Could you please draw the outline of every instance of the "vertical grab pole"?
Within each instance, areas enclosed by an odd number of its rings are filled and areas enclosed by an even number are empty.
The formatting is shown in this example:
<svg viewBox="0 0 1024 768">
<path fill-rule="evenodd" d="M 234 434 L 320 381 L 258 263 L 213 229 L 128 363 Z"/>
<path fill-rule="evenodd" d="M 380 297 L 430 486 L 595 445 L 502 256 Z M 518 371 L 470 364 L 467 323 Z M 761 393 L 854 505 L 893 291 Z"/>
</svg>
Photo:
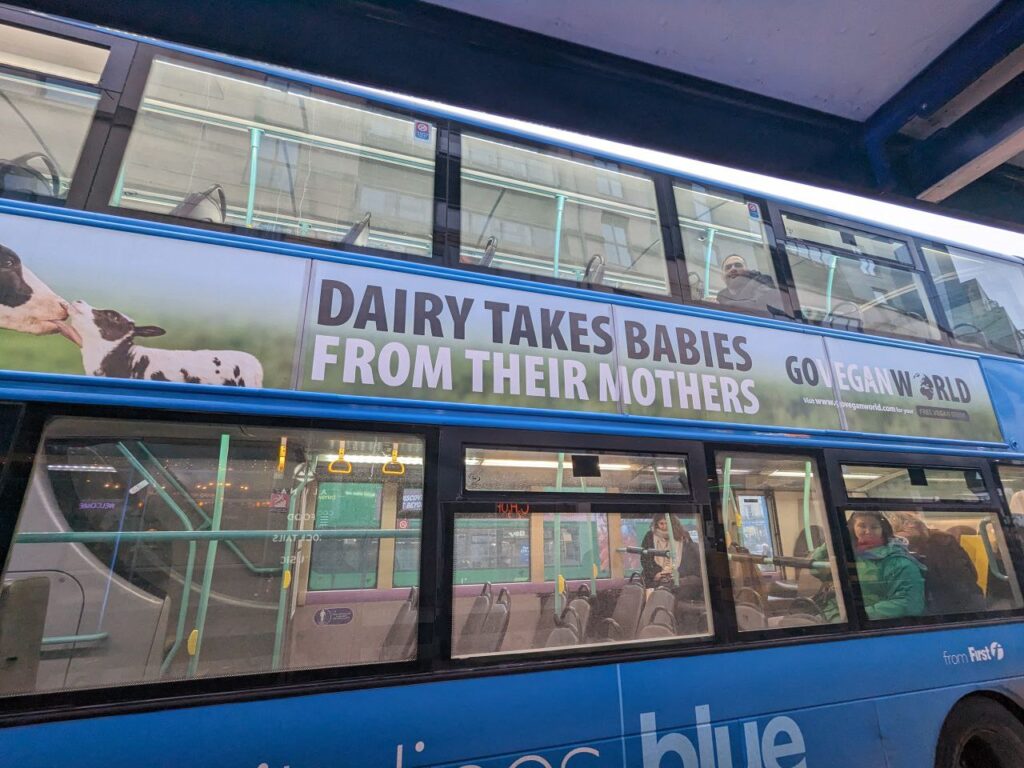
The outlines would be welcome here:
<svg viewBox="0 0 1024 768">
<path fill-rule="evenodd" d="M 665 518 L 667 525 L 667 532 L 670 546 L 669 548 L 670 562 L 672 569 L 673 581 L 675 586 L 679 587 L 679 575 L 678 568 L 675 564 L 676 541 L 674 535 L 674 531 L 672 523 L 674 519 L 671 512 L 665 512 Z M 681 555 L 681 544 L 680 542 L 680 557 Z"/>
<path fill-rule="evenodd" d="M 258 170 L 258 162 L 263 130 L 253 127 L 250 131 L 250 160 L 248 193 L 246 209 L 245 222 L 245 227 L 252 227 L 253 223 L 256 189 Z"/>
<path fill-rule="evenodd" d="M 803 494 L 803 515 L 805 542 L 808 548 L 808 553 L 813 552 L 814 549 L 810 523 L 810 504 L 811 474 L 812 470 L 810 461 L 806 461 Z"/>
<path fill-rule="evenodd" d="M 731 515 L 730 506 L 732 494 L 731 489 L 731 467 L 732 457 L 726 457 L 723 466 L 722 516 L 723 524 L 727 519 L 727 515 Z M 741 528 L 734 517 L 734 524 L 736 527 L 736 534 L 737 544 L 742 544 Z"/>
<path fill-rule="evenodd" d="M 596 595 L 596 583 L 598 568 L 598 559 L 596 550 L 597 538 L 594 534 L 594 518 L 592 506 L 588 503 L 587 526 L 588 543 L 590 554 L 590 587 L 592 596 Z"/>
<path fill-rule="evenodd" d="M 194 644 L 191 636 L 189 644 L 190 658 L 187 676 L 193 677 L 197 672 L 203 638 L 214 571 L 218 540 L 212 538 L 207 547 L 203 579 L 197 612 Z M 221 434 L 215 501 L 210 530 L 216 532 L 221 530 L 221 525 L 230 439 L 229 434 Z"/>
<path fill-rule="evenodd" d="M 563 224 L 563 220 L 565 200 L 565 196 L 561 194 L 556 194 L 556 218 L 554 236 L 553 263 L 553 277 L 557 279 L 559 277 L 560 265 L 560 243 Z"/>
<path fill-rule="evenodd" d="M 311 478 L 307 477 L 292 491 L 289 506 L 284 552 L 282 560 L 282 580 L 278 604 L 274 646 L 272 660 L 272 669 L 279 669 L 283 643 L 283 636 L 289 592 L 293 573 L 291 560 L 293 549 L 293 539 L 292 532 L 295 527 L 296 502 L 302 495 Z"/>
<path fill-rule="evenodd" d="M 714 228 L 708 227 L 707 244 L 704 256 L 705 263 L 704 278 L 704 293 L 703 298 L 710 298 L 710 279 L 711 259 L 716 231 Z"/>
<path fill-rule="evenodd" d="M 837 260 L 838 257 L 834 254 L 832 254 L 832 259 L 829 268 L 826 291 L 826 311 L 831 313 L 832 305 L 833 286 L 836 268 Z"/>
<path fill-rule="evenodd" d="M 556 511 L 553 516 L 553 549 L 555 585 L 555 597 L 554 604 L 556 616 L 561 614 L 563 599 L 561 588 L 562 577 L 561 570 L 561 513 Z M 564 453 L 559 451 L 556 482 L 556 489 L 561 490 L 563 485 Z"/>
</svg>

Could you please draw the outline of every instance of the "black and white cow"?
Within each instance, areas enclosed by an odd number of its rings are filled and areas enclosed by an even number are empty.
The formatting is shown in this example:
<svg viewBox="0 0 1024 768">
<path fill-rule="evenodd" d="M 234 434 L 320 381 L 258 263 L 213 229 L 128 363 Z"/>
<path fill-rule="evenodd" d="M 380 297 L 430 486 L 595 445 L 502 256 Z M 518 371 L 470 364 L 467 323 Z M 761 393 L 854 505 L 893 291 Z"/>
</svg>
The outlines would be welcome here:
<svg viewBox="0 0 1024 768">
<path fill-rule="evenodd" d="M 0 245 L 0 328 L 38 335 L 59 333 L 79 344 L 76 331 L 66 322 L 68 316 L 68 303 L 58 295 L 22 264 L 20 257 L 11 249 Z"/>
<path fill-rule="evenodd" d="M 80 336 L 83 363 L 86 374 L 95 376 L 262 388 L 263 369 L 257 358 L 248 353 L 235 350 L 168 350 L 137 345 L 134 339 L 164 335 L 167 331 L 157 326 L 140 326 L 120 312 L 110 309 L 96 309 L 79 299 L 71 304 L 68 321 Z"/>
</svg>

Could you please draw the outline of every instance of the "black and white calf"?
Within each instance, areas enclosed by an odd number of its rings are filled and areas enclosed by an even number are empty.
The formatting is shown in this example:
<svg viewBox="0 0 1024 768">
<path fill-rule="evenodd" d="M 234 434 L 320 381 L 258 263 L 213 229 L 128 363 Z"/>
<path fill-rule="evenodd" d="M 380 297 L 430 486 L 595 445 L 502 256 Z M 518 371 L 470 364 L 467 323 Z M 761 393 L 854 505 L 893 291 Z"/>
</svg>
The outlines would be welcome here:
<svg viewBox="0 0 1024 768">
<path fill-rule="evenodd" d="M 235 350 L 169 350 L 136 345 L 135 338 L 162 336 L 167 332 L 158 326 L 138 326 L 130 318 L 115 310 L 94 308 L 79 299 L 71 304 L 68 323 L 80 334 L 83 363 L 86 374 L 95 376 L 262 388 L 263 370 L 259 361 L 251 354 Z"/>
<path fill-rule="evenodd" d="M 77 334 L 66 321 L 68 317 L 68 303 L 58 295 L 22 264 L 20 257 L 11 249 L 0 245 L 0 328 L 38 335 L 59 333 L 79 344 Z"/>
</svg>

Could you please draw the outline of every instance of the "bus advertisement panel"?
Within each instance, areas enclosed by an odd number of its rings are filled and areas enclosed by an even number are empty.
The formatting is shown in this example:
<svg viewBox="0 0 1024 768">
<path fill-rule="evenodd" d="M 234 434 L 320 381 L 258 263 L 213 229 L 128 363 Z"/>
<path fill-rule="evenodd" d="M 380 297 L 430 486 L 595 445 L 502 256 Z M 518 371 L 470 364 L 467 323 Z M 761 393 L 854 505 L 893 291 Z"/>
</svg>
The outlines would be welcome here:
<svg viewBox="0 0 1024 768">
<path fill-rule="evenodd" d="M 39 316 L 34 324 L 0 316 L 0 346 L 4 369 L 172 382 L 272 388 L 352 395 L 819 430 L 835 429 L 959 440 L 968 421 L 973 440 L 996 443 L 1002 438 L 978 363 L 962 356 L 916 351 L 764 325 L 733 323 L 687 313 L 645 309 L 626 302 L 593 301 L 424 275 L 167 239 L 32 218 L 1 215 L 10 278 L 24 294 L 34 293 L 21 317 L 29 317 L 46 295 L 61 297 L 70 310 L 67 318 Z"/>
</svg>

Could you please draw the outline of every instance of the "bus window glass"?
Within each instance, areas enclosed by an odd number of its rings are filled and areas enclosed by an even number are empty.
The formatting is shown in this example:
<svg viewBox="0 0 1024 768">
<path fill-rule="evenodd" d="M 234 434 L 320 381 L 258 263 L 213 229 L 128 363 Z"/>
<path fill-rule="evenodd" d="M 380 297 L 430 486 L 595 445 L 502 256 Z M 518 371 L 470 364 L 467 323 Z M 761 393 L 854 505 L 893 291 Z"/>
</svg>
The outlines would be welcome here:
<svg viewBox="0 0 1024 768">
<path fill-rule="evenodd" d="M 614 163 L 571 159 L 474 135 L 463 135 L 461 167 L 461 262 L 550 277 L 593 285 L 607 285 L 633 291 L 663 295 L 670 293 L 653 180 L 637 172 L 617 169 Z"/>
<path fill-rule="evenodd" d="M 498 491 L 677 495 L 686 496 L 690 493 L 685 456 L 645 454 L 618 454 L 595 452 L 482 448 L 466 448 L 465 461 L 465 486 L 467 491 Z"/>
<path fill-rule="evenodd" d="M 1011 514 L 1014 518 L 1024 525 L 1024 466 L 1004 464 L 1000 464 L 997 468 L 998 473 Z"/>
<path fill-rule="evenodd" d="M 885 259 L 913 266 L 913 261 L 909 247 L 905 241 L 865 232 L 840 224 L 822 221 L 808 217 L 783 211 L 782 217 L 787 238 L 808 243 L 814 243 L 870 259 Z"/>
<path fill-rule="evenodd" d="M 980 471 L 972 469 L 842 464 L 843 481 L 849 498 L 908 500 L 927 502 L 952 501 L 980 502 L 989 500 L 990 496 Z"/>
<path fill-rule="evenodd" d="M 1020 591 L 1007 550 L 1000 522 L 995 514 L 969 511 L 882 511 L 847 511 L 847 522 L 856 565 L 856 579 L 868 620 L 910 619 L 925 615 L 953 615 L 1019 608 L 1022 604 Z"/>
<path fill-rule="evenodd" d="M 675 182 L 674 194 L 682 237 L 690 296 L 692 300 L 714 302 L 728 309 L 737 309 L 779 315 L 784 313 L 761 209 L 756 203 L 749 203 L 739 195 L 693 183 Z"/>
<path fill-rule="evenodd" d="M 364 246 L 423 256 L 432 255 L 435 125 L 334 95 L 314 94 L 309 87 L 268 78 L 260 81 L 160 59 L 154 60 L 111 204 L 189 219 L 214 222 L 356 246 Z"/>
<path fill-rule="evenodd" d="M 0 134 L 5 138 L 0 161 L 0 196 L 66 199 L 99 99 L 99 93 L 92 85 L 98 82 L 108 55 L 107 49 L 70 41 L 6 25 L 0 25 Z M 84 85 L 45 79 L 49 77 L 78 81 Z M 15 68 L 20 71 L 4 70 L 4 66 Z"/>
<path fill-rule="evenodd" d="M 59 418 L 49 422 L 39 449 L 5 572 L 3 606 L 18 606 L 16 614 L 0 616 L 24 650 L 15 664 L 0 669 L 0 691 L 6 694 L 126 685 L 134 683 L 406 660 L 415 656 L 418 548 L 402 551 L 402 584 L 395 583 L 399 542 L 419 541 L 419 527 L 400 524 L 404 496 L 423 492 L 423 441 L 413 435 Z"/>
<path fill-rule="evenodd" d="M 929 270 L 936 285 L 953 336 L 960 342 L 1005 354 L 1024 356 L 1022 337 L 1024 333 L 1024 265 L 964 251 L 954 247 L 927 243 L 922 248 Z"/>
<path fill-rule="evenodd" d="M 716 464 L 723 526 L 726 532 L 727 550 L 738 627 L 740 631 L 753 631 L 841 622 L 847 619 L 841 595 L 837 588 L 837 569 L 828 529 L 824 501 L 814 459 L 804 456 L 743 453 L 717 453 Z"/>
<path fill-rule="evenodd" d="M 497 502 L 490 511 L 455 512 L 455 575 L 453 587 L 453 655 L 461 657 L 703 637 L 711 633 L 703 541 L 698 535 L 699 521 L 695 513 L 684 511 L 616 511 L 616 503 L 558 505 Z"/>
<path fill-rule="evenodd" d="M 836 329 L 935 340 L 942 338 L 931 308 L 926 298 L 920 275 L 910 270 L 891 267 L 870 257 L 853 257 L 805 243 L 787 241 L 784 245 L 796 289 L 801 314 L 811 322 Z"/>
<path fill-rule="evenodd" d="M 110 51 L 103 47 L 70 40 L 23 28 L 0 24 L 0 65 L 93 85 L 98 85 Z"/>
</svg>

